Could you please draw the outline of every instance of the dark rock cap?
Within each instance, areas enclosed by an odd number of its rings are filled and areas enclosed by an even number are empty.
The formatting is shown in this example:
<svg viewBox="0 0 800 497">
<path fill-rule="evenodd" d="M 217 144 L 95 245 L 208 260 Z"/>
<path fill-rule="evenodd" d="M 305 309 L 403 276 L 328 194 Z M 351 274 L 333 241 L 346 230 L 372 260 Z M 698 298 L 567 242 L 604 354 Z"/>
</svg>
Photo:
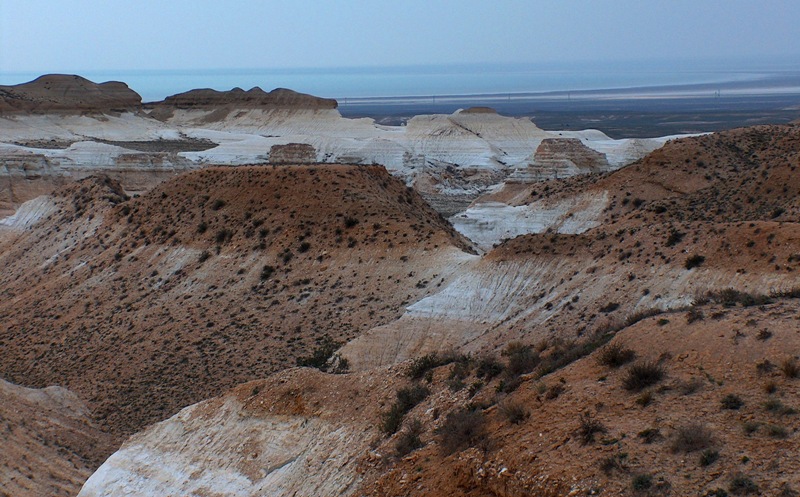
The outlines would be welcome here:
<svg viewBox="0 0 800 497">
<path fill-rule="evenodd" d="M 141 108 L 141 96 L 122 82 L 107 82 L 98 84 L 77 75 L 52 74 L 42 76 L 30 82 L 11 86 L 0 86 L 0 114 L 45 113 L 67 113 L 71 114 L 137 111 Z"/>
</svg>

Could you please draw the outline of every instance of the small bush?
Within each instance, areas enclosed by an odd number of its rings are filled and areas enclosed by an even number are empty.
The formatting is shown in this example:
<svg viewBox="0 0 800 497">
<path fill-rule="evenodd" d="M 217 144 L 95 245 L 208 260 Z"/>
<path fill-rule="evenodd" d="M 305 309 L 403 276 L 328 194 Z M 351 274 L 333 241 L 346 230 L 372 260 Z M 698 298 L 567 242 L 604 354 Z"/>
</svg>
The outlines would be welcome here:
<svg viewBox="0 0 800 497">
<path fill-rule="evenodd" d="M 519 424 L 528 419 L 530 415 L 530 412 L 523 404 L 509 401 L 505 401 L 499 405 L 499 411 L 511 424 Z"/>
<path fill-rule="evenodd" d="M 501 374 L 504 370 L 504 365 L 493 356 L 484 356 L 479 361 L 477 365 L 476 372 L 477 377 L 482 379 L 487 382 L 491 381 L 495 377 Z"/>
<path fill-rule="evenodd" d="M 788 431 L 784 426 L 774 425 L 771 424 L 766 426 L 766 431 L 767 435 L 773 438 L 782 439 L 788 437 Z"/>
<path fill-rule="evenodd" d="M 580 417 L 580 423 L 579 427 L 576 431 L 577 436 L 582 445 L 587 445 L 590 443 L 594 442 L 595 435 L 599 433 L 607 433 L 607 428 L 598 420 L 591 415 L 583 413 Z"/>
<path fill-rule="evenodd" d="M 761 423 L 753 421 L 747 421 L 743 423 L 743 430 L 745 434 L 749 436 L 750 435 L 754 433 L 760 428 L 761 424 Z"/>
<path fill-rule="evenodd" d="M 670 445 L 670 450 L 675 453 L 681 452 L 688 453 L 709 448 L 713 442 L 713 437 L 710 431 L 705 425 L 698 423 L 692 423 L 678 428 L 673 435 Z"/>
<path fill-rule="evenodd" d="M 546 389 L 544 396 L 546 400 L 553 400 L 557 398 L 565 391 L 565 387 L 562 383 L 558 382 L 551 385 Z"/>
<path fill-rule="evenodd" d="M 743 400 L 738 396 L 734 394 L 727 394 L 721 401 L 721 407 L 724 409 L 733 410 L 737 410 L 741 408 L 744 404 Z"/>
<path fill-rule="evenodd" d="M 624 472 L 627 468 L 624 466 L 623 461 L 627 456 L 627 454 L 617 454 L 613 455 L 610 455 L 600 460 L 599 465 L 600 469 L 606 476 L 610 476 L 614 471 Z"/>
<path fill-rule="evenodd" d="M 329 361 L 333 356 L 336 350 L 341 346 L 341 342 L 334 341 L 330 336 L 326 334 L 319 341 L 317 346 L 310 355 L 298 357 L 296 361 L 297 366 L 304 367 L 313 367 L 325 372 L 329 370 Z"/>
<path fill-rule="evenodd" d="M 642 406 L 640 407 L 645 407 L 651 404 L 654 399 L 654 395 L 652 391 L 648 390 L 640 394 L 635 401 L 637 405 Z"/>
<path fill-rule="evenodd" d="M 220 209 L 226 205 L 225 201 L 221 199 L 216 199 L 213 203 L 211 207 L 212 210 L 216 211 Z"/>
<path fill-rule="evenodd" d="M 350 216 L 346 216 L 344 219 L 344 224 L 347 229 L 354 227 L 359 223 L 359 220 L 355 218 Z"/>
<path fill-rule="evenodd" d="M 440 445 L 445 455 L 451 454 L 469 447 L 475 446 L 486 441 L 485 421 L 485 417 L 483 413 L 477 410 L 471 410 L 463 409 L 448 414 L 444 422 L 436 431 L 440 438 Z"/>
<path fill-rule="evenodd" d="M 688 311 L 686 315 L 688 325 L 698 321 L 702 321 L 705 317 L 703 312 L 699 309 L 693 308 Z"/>
<path fill-rule="evenodd" d="M 453 354 L 440 355 L 435 352 L 431 353 L 413 360 L 408 370 L 407 375 L 412 379 L 419 379 L 426 375 L 427 372 L 439 367 L 453 362 L 459 358 Z M 465 358 L 465 356 L 460 357 Z"/>
<path fill-rule="evenodd" d="M 430 394 L 430 390 L 426 387 L 421 385 L 413 385 L 409 387 L 402 388 L 397 391 L 397 404 L 399 404 L 404 412 L 408 412 L 415 406 L 424 400 Z"/>
<path fill-rule="evenodd" d="M 419 436 L 424 432 L 422 423 L 419 420 L 415 419 L 408 424 L 406 429 L 399 436 L 395 446 L 398 457 L 402 457 L 424 446 Z"/>
<path fill-rule="evenodd" d="M 221 229 L 216 233 L 215 238 L 216 243 L 220 244 L 230 240 L 233 236 L 233 232 L 228 229 Z"/>
<path fill-rule="evenodd" d="M 800 364 L 795 357 L 791 357 L 786 359 L 781 363 L 780 370 L 786 378 L 794 379 L 800 377 Z"/>
<path fill-rule="evenodd" d="M 687 270 L 690 270 L 694 268 L 702 265 L 705 260 L 705 256 L 695 254 L 687 258 L 684 265 Z"/>
<path fill-rule="evenodd" d="M 746 495 L 758 493 L 759 491 L 758 485 L 751 479 L 744 475 L 735 475 L 732 479 L 729 485 L 728 490 L 735 495 Z"/>
<path fill-rule="evenodd" d="M 778 399 L 773 397 L 765 401 L 763 405 L 764 409 L 770 412 L 782 415 L 792 415 L 798 412 L 793 408 L 785 405 Z"/>
<path fill-rule="evenodd" d="M 640 492 L 648 490 L 652 487 L 653 483 L 653 479 L 652 475 L 648 474 L 638 474 L 633 476 L 632 481 L 632 489 L 637 492 Z"/>
<path fill-rule="evenodd" d="M 719 459 L 719 452 L 715 450 L 711 449 L 706 449 L 701 453 L 699 462 L 701 467 L 705 467 L 709 466 L 715 462 Z"/>
<path fill-rule="evenodd" d="M 531 346 L 522 344 L 518 342 L 512 342 L 501 354 L 507 358 L 506 372 L 511 376 L 519 376 L 531 372 L 538 365 L 540 360 L 538 355 Z"/>
<path fill-rule="evenodd" d="M 666 242 L 666 246 L 669 247 L 676 245 L 681 242 L 685 235 L 686 234 L 673 229 L 670 233 L 668 237 Z"/>
<path fill-rule="evenodd" d="M 300 253 L 305 253 L 310 249 L 311 245 L 308 241 L 302 241 L 298 249 L 299 254 Z"/>
<path fill-rule="evenodd" d="M 211 253 L 207 250 L 203 250 L 200 255 L 198 259 L 200 263 L 202 263 L 209 259 L 211 257 Z"/>
<path fill-rule="evenodd" d="M 678 389 L 682 395 L 689 395 L 693 394 L 702 389 L 703 385 L 703 381 L 696 377 L 692 377 L 690 380 L 679 383 Z"/>
<path fill-rule="evenodd" d="M 387 412 L 382 415 L 381 430 L 385 433 L 390 435 L 396 433 L 400 427 L 405 414 L 425 399 L 430 393 L 429 389 L 421 385 L 412 385 L 414 386 L 401 388 L 396 394 L 397 399 Z"/>
<path fill-rule="evenodd" d="M 641 439 L 644 444 L 650 444 L 654 443 L 663 439 L 663 436 L 658 428 L 648 428 L 638 433 L 637 437 Z"/>
<path fill-rule="evenodd" d="M 207 231 L 208 225 L 205 221 L 202 222 L 198 224 L 197 231 L 200 235 L 201 234 L 205 233 Z"/>
<path fill-rule="evenodd" d="M 765 295 L 746 293 L 730 288 L 721 290 L 707 293 L 707 296 L 710 300 L 721 304 L 726 307 L 733 307 L 738 304 L 744 307 L 756 306 L 768 304 L 772 302 L 771 298 Z"/>
<path fill-rule="evenodd" d="M 626 348 L 618 343 L 607 345 L 607 346 L 600 350 L 597 361 L 602 365 L 614 368 L 618 368 L 634 359 L 636 355 L 632 349 Z"/>
<path fill-rule="evenodd" d="M 274 274 L 275 270 L 274 266 L 269 265 L 265 265 L 262 269 L 260 277 L 261 280 L 264 281 L 268 279 Z"/>
<path fill-rule="evenodd" d="M 629 391 L 638 392 L 648 387 L 656 384 L 663 380 L 666 375 L 664 368 L 656 362 L 642 361 L 634 364 L 629 367 L 623 380 L 623 385 L 625 389 Z"/>
</svg>

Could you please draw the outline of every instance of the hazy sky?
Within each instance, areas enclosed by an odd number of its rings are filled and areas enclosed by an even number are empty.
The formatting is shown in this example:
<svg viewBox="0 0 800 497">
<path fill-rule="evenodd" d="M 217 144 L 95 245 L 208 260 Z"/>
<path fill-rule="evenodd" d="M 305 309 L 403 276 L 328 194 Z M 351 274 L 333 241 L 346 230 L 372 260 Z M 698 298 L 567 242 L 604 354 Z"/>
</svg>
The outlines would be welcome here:
<svg viewBox="0 0 800 497">
<path fill-rule="evenodd" d="M 257 0 L 0 0 L 0 72 L 71 72 L 109 70 L 368 66 L 496 62 L 523 62 L 656 59 L 697 57 L 714 58 L 800 55 L 800 1 L 792 0 L 451 0 L 291 0 L 279 1 Z"/>
</svg>

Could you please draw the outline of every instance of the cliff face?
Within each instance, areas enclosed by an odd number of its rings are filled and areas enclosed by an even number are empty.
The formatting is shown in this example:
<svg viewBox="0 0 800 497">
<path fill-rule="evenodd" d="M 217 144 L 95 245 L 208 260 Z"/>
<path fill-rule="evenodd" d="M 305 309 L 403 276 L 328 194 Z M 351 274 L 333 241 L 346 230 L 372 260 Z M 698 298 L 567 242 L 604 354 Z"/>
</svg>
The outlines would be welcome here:
<svg viewBox="0 0 800 497">
<path fill-rule="evenodd" d="M 31 82 L 12 86 L 0 86 L 0 114 L 54 113 L 70 113 L 74 114 L 135 111 L 141 108 L 141 97 L 124 83 L 118 82 L 94 83 L 77 75 L 44 75 Z"/>
<path fill-rule="evenodd" d="M 75 496 L 85 480 L 103 460 L 103 456 L 111 449 L 110 438 L 92 423 L 89 409 L 71 392 L 63 388 L 53 386 L 42 389 L 23 388 L 0 379 L 0 485 L 0 495 L 19 497 L 60 496 Z"/>
</svg>

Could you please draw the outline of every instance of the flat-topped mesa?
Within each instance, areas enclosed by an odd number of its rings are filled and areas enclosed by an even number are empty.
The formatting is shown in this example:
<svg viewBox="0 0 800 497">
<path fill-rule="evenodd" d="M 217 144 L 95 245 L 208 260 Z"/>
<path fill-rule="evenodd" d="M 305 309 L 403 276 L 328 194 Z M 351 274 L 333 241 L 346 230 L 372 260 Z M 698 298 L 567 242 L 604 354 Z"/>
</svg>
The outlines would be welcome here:
<svg viewBox="0 0 800 497">
<path fill-rule="evenodd" d="M 275 89 L 268 93 L 257 87 L 246 91 L 239 88 L 235 88 L 229 91 L 219 91 L 211 89 L 197 89 L 167 97 L 164 101 L 155 105 L 183 109 L 213 109 L 225 106 L 231 106 L 239 108 L 283 108 L 306 109 L 336 109 L 339 105 L 335 99 L 327 99 L 282 88 Z"/>
<path fill-rule="evenodd" d="M 42 76 L 30 82 L 11 86 L 0 86 L 0 115 L 27 114 L 65 113 L 70 114 L 121 112 L 136 111 L 141 108 L 141 96 L 122 82 L 95 83 L 78 75 L 68 75 L 55 74 Z"/>
<path fill-rule="evenodd" d="M 497 114 L 496 110 L 490 107 L 484 106 L 476 106 L 465 109 L 459 111 L 460 114 Z"/>
</svg>

